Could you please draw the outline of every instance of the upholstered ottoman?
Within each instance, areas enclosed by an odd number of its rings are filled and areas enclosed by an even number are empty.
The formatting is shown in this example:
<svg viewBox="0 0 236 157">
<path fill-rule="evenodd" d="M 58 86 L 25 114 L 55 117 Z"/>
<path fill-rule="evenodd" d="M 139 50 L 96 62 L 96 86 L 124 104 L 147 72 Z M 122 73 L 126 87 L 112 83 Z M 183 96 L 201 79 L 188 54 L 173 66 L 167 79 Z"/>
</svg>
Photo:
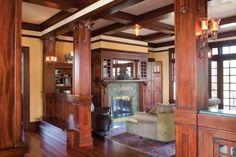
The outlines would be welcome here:
<svg viewBox="0 0 236 157">
<path fill-rule="evenodd" d="M 127 133 L 136 134 L 137 136 L 138 124 L 137 120 L 135 120 L 135 119 L 131 117 L 127 119 L 126 120 L 126 131 Z"/>
</svg>

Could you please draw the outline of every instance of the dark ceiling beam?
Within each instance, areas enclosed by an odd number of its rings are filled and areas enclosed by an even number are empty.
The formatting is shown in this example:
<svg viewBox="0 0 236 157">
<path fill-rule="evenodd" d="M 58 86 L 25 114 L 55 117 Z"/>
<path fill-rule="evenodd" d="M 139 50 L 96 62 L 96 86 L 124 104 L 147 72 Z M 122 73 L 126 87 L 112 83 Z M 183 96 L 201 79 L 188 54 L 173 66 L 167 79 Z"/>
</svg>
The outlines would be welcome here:
<svg viewBox="0 0 236 157">
<path fill-rule="evenodd" d="M 74 13 L 72 13 L 64 11 L 60 11 L 60 12 L 53 16 L 47 20 L 40 24 L 40 27 L 43 29 L 45 29 L 51 26 L 64 19 L 68 17 Z"/>
<path fill-rule="evenodd" d="M 73 37 L 73 31 L 70 31 L 64 34 L 62 35 L 66 36 Z"/>
<path fill-rule="evenodd" d="M 169 42 L 155 43 L 149 43 L 148 46 L 154 48 L 165 47 L 169 46 L 173 46 L 175 43 L 175 41 L 167 41 Z"/>
<path fill-rule="evenodd" d="M 81 10 L 94 3 L 100 0 L 24 0 L 22 1 L 30 3 L 47 7 L 62 10 L 68 12 L 74 12 L 80 10 Z"/>
<path fill-rule="evenodd" d="M 26 22 L 22 22 L 22 29 L 26 30 L 37 31 L 42 31 L 41 27 L 39 25 L 35 24 L 28 23 Z"/>
<path fill-rule="evenodd" d="M 79 9 L 77 8 L 71 4 L 67 1 L 61 0 L 24 0 L 22 1 L 34 4 L 43 6 L 47 7 L 61 10 L 69 12 L 74 12 Z"/>
<path fill-rule="evenodd" d="M 112 32 L 114 35 L 116 30 L 116 33 L 121 31 L 121 27 L 122 28 L 126 27 L 126 25 L 118 23 L 114 23 L 116 24 L 112 24 L 96 30 L 92 32 L 92 36 L 95 36 L 107 33 L 107 34 L 111 34 Z"/>
<path fill-rule="evenodd" d="M 110 6 L 111 4 L 110 8 L 108 8 L 101 13 L 97 14 L 94 14 L 91 18 L 94 20 L 101 18 L 103 18 L 109 16 L 118 12 L 123 9 L 133 5 L 141 2 L 145 0 L 116 0 L 110 3 Z M 109 4 L 108 5 L 109 7 Z"/>
<path fill-rule="evenodd" d="M 74 21 L 79 20 L 90 18 L 95 21 L 96 20 L 103 17 L 113 14 L 129 6 L 140 2 L 144 0 L 115 0 L 103 6 L 97 9 L 96 9 L 85 15 L 80 17 L 77 19 L 49 33 L 44 36 L 46 36 L 50 34 L 59 35 L 64 34 L 72 30 L 72 25 Z"/>
<path fill-rule="evenodd" d="M 232 37 L 236 37 L 236 30 L 232 30 L 234 31 L 230 31 L 219 33 L 218 32 L 218 37 L 217 38 L 219 39 Z"/>
<path fill-rule="evenodd" d="M 129 39 L 131 39 L 143 41 L 143 37 L 141 36 L 137 36 L 133 34 L 132 34 L 121 32 L 117 33 L 112 35 L 112 36 L 124 38 Z"/>
<path fill-rule="evenodd" d="M 106 18 L 112 20 L 118 23 L 124 24 L 123 28 L 120 28 L 120 30 L 124 30 L 131 27 L 132 26 L 137 23 L 138 23 L 144 28 L 150 28 L 150 29 L 169 34 L 172 34 L 174 31 L 174 27 L 170 25 L 165 24 L 157 21 L 158 18 L 159 20 L 167 18 L 172 17 L 174 9 L 174 5 L 173 4 L 160 8 L 154 10 L 140 15 L 139 16 L 131 15 L 126 15 L 128 14 L 120 11 L 114 14 L 112 14 L 104 18 Z M 104 31 L 101 31 L 101 33 L 106 34 L 106 33 L 111 34 L 111 32 L 116 33 L 118 33 L 119 29 L 116 28 L 115 27 L 113 32 L 111 29 L 107 30 L 107 31 L 102 28 L 100 28 Z M 113 28 L 111 27 L 110 27 L 108 28 Z"/>
<path fill-rule="evenodd" d="M 140 25 L 145 28 L 146 28 L 160 32 L 168 34 L 170 34 L 174 33 L 174 27 L 171 25 L 166 24 L 159 22 L 153 22 L 151 23 L 144 23 Z"/>
<path fill-rule="evenodd" d="M 230 16 L 232 17 L 228 17 L 221 19 L 220 24 L 221 25 L 223 25 L 231 23 L 235 23 L 236 21 L 236 16 Z"/>
<path fill-rule="evenodd" d="M 126 24 L 127 24 L 131 23 L 136 20 L 136 16 L 131 14 L 119 11 L 119 12 L 113 14 L 109 16 L 103 18 L 119 23 Z"/>
<path fill-rule="evenodd" d="M 173 17 L 174 8 L 174 4 L 169 4 L 171 5 L 168 5 L 164 7 L 153 10 L 138 16 L 137 18 L 137 22 L 140 23 L 145 23 L 149 21 L 159 21 L 164 19 Z"/>
<path fill-rule="evenodd" d="M 170 37 L 174 35 L 174 33 L 172 34 L 168 34 L 157 32 L 159 33 L 156 33 L 148 35 L 142 37 L 143 39 L 143 40 L 147 41 L 151 41 L 155 40 L 162 39 Z"/>
<path fill-rule="evenodd" d="M 164 47 L 169 46 L 173 46 L 175 43 L 175 41 L 167 41 L 169 42 L 157 43 L 149 43 L 149 47 L 156 48 Z M 218 33 L 218 38 L 216 39 L 221 39 L 233 37 L 236 37 L 236 30 L 232 30 L 234 31 L 230 31 Z M 215 42 L 213 40 L 213 42 L 211 44 Z M 217 43 L 217 40 L 216 41 Z"/>
</svg>

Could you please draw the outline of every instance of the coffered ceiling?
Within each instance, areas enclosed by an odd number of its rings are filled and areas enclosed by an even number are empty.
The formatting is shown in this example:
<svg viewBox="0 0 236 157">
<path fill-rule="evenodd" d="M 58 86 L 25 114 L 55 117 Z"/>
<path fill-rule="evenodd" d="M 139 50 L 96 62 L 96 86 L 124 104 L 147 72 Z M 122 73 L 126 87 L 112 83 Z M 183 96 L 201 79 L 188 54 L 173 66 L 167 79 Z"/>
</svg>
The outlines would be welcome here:
<svg viewBox="0 0 236 157">
<path fill-rule="evenodd" d="M 36 0 L 23 0 L 23 29 L 28 30 L 35 31 L 39 34 L 50 28 L 46 33 L 40 35 L 45 35 L 49 32 L 62 36 L 72 36 L 70 24 L 73 20 L 69 21 L 72 17 L 76 19 L 90 18 L 94 20 L 95 24 L 92 32 L 92 36 L 95 36 L 103 34 L 131 39 L 146 41 L 153 47 L 173 45 L 174 37 L 174 9 L 173 0 L 95 0 L 44 0 L 40 1 Z M 220 37 L 236 36 L 236 17 L 236 0 L 208 0 L 208 16 L 211 18 L 221 18 Z M 133 26 L 137 23 L 141 25 L 140 36 L 135 37 Z M 68 21 L 63 24 L 63 31 L 60 31 L 61 26 L 54 30 L 52 26 L 63 23 L 60 21 Z M 88 8 L 91 11 L 82 16 L 82 15 L 78 13 L 86 11 Z M 92 10 L 98 3 L 105 3 L 96 9 Z M 79 16 L 75 18 L 78 14 Z"/>
</svg>

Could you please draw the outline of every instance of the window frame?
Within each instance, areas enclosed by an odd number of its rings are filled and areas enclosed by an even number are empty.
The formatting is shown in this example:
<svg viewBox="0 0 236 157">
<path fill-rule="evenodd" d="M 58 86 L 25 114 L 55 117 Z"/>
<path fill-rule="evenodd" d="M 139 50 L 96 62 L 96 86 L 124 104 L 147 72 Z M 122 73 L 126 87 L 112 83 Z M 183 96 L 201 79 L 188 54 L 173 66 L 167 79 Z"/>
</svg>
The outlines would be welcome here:
<svg viewBox="0 0 236 157">
<path fill-rule="evenodd" d="M 220 109 L 223 109 L 224 107 L 224 103 L 223 105 L 224 98 L 223 93 L 224 95 L 224 90 L 223 85 L 224 87 L 224 82 L 223 78 L 224 76 L 223 72 L 224 72 L 223 62 L 226 60 L 236 60 L 236 53 L 223 54 L 223 47 L 228 46 L 236 46 L 236 40 L 232 40 L 230 41 L 225 41 L 213 43 L 210 43 L 209 46 L 211 50 L 214 48 L 218 48 L 218 55 L 212 55 L 210 59 L 209 57 L 209 65 L 208 63 L 209 71 L 208 75 L 209 77 L 209 96 L 211 99 L 211 61 L 216 61 L 217 63 L 217 95 L 222 101 L 220 105 L 219 106 Z M 231 104 L 227 105 L 230 109 Z M 229 76 L 231 76 L 230 73 Z"/>
</svg>

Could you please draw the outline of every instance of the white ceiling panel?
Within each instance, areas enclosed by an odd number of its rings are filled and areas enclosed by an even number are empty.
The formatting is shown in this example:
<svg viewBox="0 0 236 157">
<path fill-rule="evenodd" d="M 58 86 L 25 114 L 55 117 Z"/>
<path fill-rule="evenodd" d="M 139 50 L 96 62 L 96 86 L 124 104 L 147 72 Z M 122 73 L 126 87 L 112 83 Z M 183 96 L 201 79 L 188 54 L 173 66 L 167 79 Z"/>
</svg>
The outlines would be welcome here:
<svg viewBox="0 0 236 157">
<path fill-rule="evenodd" d="M 229 17 L 235 15 L 236 15 L 236 0 L 213 0 L 208 2 L 208 16 L 211 18 L 220 18 Z"/>
<path fill-rule="evenodd" d="M 109 20 L 103 19 L 98 19 L 97 21 L 96 19 L 94 26 L 93 25 L 93 30 L 100 29 L 101 28 L 112 24 L 116 22 L 114 22 Z"/>
<path fill-rule="evenodd" d="M 175 40 L 175 36 L 171 36 L 173 37 L 162 38 L 164 39 L 159 39 L 151 41 L 149 42 L 152 43 L 161 43 L 170 41 L 174 41 Z"/>
<path fill-rule="evenodd" d="M 157 33 L 157 31 L 149 30 L 151 29 L 141 28 L 140 31 L 140 35 L 143 36 L 155 33 Z M 124 31 L 121 32 L 132 34 L 135 34 L 134 31 L 133 27 L 132 29 L 131 27 L 130 29 L 128 29 Z"/>
<path fill-rule="evenodd" d="M 45 21 L 59 12 L 60 12 L 60 10 L 46 7 L 29 3 L 23 2 L 22 7 L 22 21 L 25 22 L 36 24 L 40 24 Z"/>
<path fill-rule="evenodd" d="M 155 9 L 160 8 L 164 6 L 168 5 L 175 2 L 172 0 L 145 0 L 145 1 L 138 3 L 137 4 L 127 8 L 121 11 L 135 15 L 143 14 L 144 13 Z"/>
<path fill-rule="evenodd" d="M 174 26 L 174 13 L 173 11 L 172 16 L 173 17 L 165 19 L 158 21 L 160 22 Z"/>
</svg>

